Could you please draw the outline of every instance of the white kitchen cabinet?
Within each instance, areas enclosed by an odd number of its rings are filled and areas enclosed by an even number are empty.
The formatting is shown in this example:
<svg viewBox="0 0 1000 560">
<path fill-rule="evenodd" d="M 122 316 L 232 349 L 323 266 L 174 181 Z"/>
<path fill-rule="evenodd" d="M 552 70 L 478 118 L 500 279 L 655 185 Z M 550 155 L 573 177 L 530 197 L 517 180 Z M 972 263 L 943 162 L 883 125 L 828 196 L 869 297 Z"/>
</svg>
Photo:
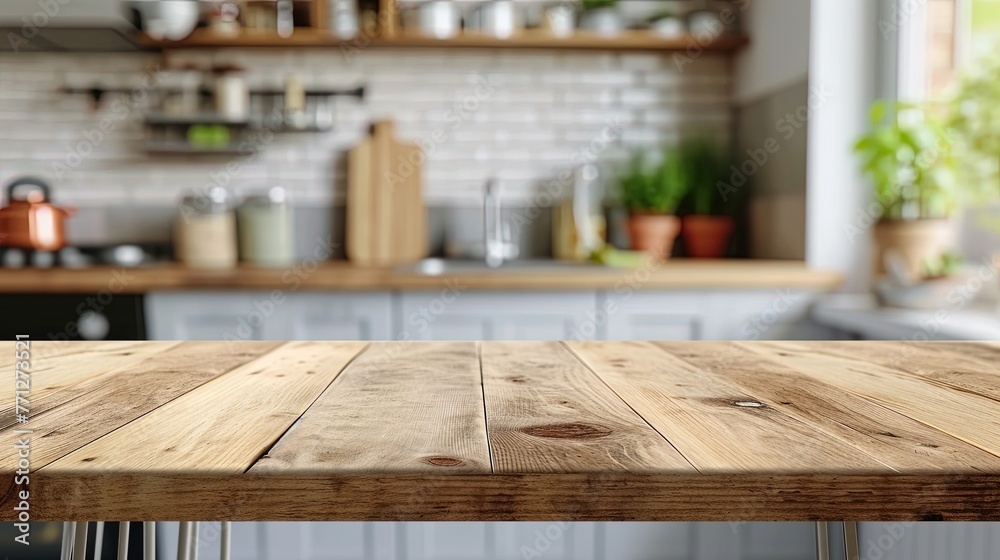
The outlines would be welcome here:
<svg viewBox="0 0 1000 560">
<path fill-rule="evenodd" d="M 631 292 L 606 291 L 599 294 L 598 311 L 601 325 L 599 337 L 608 340 L 697 340 L 703 338 L 703 326 L 706 296 L 704 292 Z"/>
<path fill-rule="evenodd" d="M 387 293 L 303 293 L 290 296 L 287 311 L 292 316 L 287 319 L 288 329 L 285 336 L 297 340 L 392 340 L 392 296 Z"/>
<path fill-rule="evenodd" d="M 596 334 L 593 317 L 597 298 L 596 292 L 407 292 L 397 295 L 394 334 L 397 340 L 545 340 L 594 339 Z"/>
<path fill-rule="evenodd" d="M 416 522 L 402 525 L 405 542 L 406 559 L 413 560 L 492 560 L 496 525 L 484 522 Z"/>
<path fill-rule="evenodd" d="M 196 292 L 148 293 L 145 299 L 145 310 L 148 338 L 155 340 L 265 340 L 269 331 L 268 324 L 273 320 L 274 306 L 265 305 L 263 294 L 246 292 L 234 293 Z"/>
<path fill-rule="evenodd" d="M 156 340 L 391 340 L 391 295 L 387 293 L 290 293 L 272 291 L 231 293 L 205 292 L 163 292 L 147 294 L 145 304 L 148 338 Z"/>
<path fill-rule="evenodd" d="M 704 320 L 704 340 L 766 340 L 796 338 L 794 331 L 800 323 L 807 319 L 809 308 L 817 296 L 814 291 L 783 289 L 740 291 L 739 292 L 723 291 L 710 293 L 708 297 L 707 310 Z"/>
<path fill-rule="evenodd" d="M 603 317 L 604 327 L 600 336 L 609 340 L 743 340 L 785 338 L 790 326 L 806 317 L 809 304 L 814 296 L 811 292 L 787 290 L 756 290 L 750 291 L 645 291 L 618 293 L 612 291 L 600 293 L 598 304 L 599 316 Z"/>
</svg>

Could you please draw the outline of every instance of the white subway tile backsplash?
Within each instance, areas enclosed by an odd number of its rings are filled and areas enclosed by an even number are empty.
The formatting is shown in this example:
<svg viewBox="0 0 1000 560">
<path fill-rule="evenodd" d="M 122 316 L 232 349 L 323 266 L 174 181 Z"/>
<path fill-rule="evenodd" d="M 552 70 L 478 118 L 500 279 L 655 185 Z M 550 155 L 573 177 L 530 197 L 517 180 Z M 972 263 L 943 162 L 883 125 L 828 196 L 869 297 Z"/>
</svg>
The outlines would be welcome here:
<svg viewBox="0 0 1000 560">
<path fill-rule="evenodd" d="M 641 107 L 658 105 L 663 103 L 665 97 L 660 91 L 646 88 L 636 88 L 634 89 L 628 89 L 621 92 L 621 100 L 624 105 L 629 106 L 637 106 Z"/>
<path fill-rule="evenodd" d="M 0 169 L 3 179 L 27 171 L 52 178 L 61 202 L 78 205 L 173 204 L 187 190 L 218 182 L 245 191 L 280 182 L 300 204 L 325 204 L 341 201 L 346 180 L 346 151 L 364 136 L 372 119 L 394 118 L 400 137 L 420 143 L 427 152 L 426 197 L 430 204 L 480 204 L 482 184 L 491 175 L 505 180 L 504 197 L 529 200 L 545 181 L 583 160 L 610 159 L 625 152 L 625 146 L 651 146 L 676 139 L 683 130 L 711 130 L 725 138 L 731 127 L 731 83 L 729 59 L 707 53 L 682 66 L 669 54 L 643 53 L 565 52 L 550 50 L 405 50 L 364 48 L 347 50 L 212 49 L 171 52 L 165 61 L 152 54 L 37 54 L 0 57 Z M 209 62 L 246 66 L 250 86 L 281 88 L 289 75 L 298 74 L 307 87 L 349 88 L 364 84 L 367 96 L 363 102 L 348 98 L 335 99 L 335 129 L 329 133 L 277 134 L 256 153 L 237 157 L 149 156 L 140 149 L 145 134 L 141 119 L 152 99 L 140 85 L 153 67 L 191 63 L 207 66 Z M 87 96 L 60 94 L 62 86 L 88 87 L 140 87 L 133 93 L 107 95 L 101 109 L 95 112 Z M 52 164 L 66 165 L 58 178 Z"/>
</svg>

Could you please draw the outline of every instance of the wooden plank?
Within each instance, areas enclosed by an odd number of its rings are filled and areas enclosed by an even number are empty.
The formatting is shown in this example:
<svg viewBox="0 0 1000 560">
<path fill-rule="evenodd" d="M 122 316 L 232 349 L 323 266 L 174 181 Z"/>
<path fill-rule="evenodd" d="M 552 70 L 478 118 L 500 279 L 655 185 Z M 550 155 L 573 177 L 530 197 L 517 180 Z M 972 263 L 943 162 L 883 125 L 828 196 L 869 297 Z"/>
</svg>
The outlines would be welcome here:
<svg viewBox="0 0 1000 560">
<path fill-rule="evenodd" d="M 17 424 L 0 431 L 0 436 L 15 440 L 14 430 L 26 427 L 33 429 L 31 461 L 32 469 L 38 469 L 52 462 L 232 369 L 265 354 L 281 344 L 276 342 L 247 342 L 236 344 L 221 344 L 217 342 L 186 342 L 172 348 L 169 353 L 159 352 L 136 364 L 128 365 L 68 387 L 55 395 L 61 398 L 35 401 L 29 425 Z M 0 447 L 0 464 L 17 464 L 17 449 Z"/>
<path fill-rule="evenodd" d="M 502 473 L 616 471 L 693 471 L 693 467 L 659 433 L 654 430 L 561 344 L 552 342 L 483 342 L 481 350 L 483 383 L 489 437 L 495 472 Z"/>
<path fill-rule="evenodd" d="M 817 350 L 822 353 L 858 359 L 920 377 L 955 388 L 988 397 L 1000 402 L 1000 350 L 972 342 L 935 342 L 899 344 L 882 342 L 870 342 L 864 343 L 835 341 L 821 345 Z"/>
<path fill-rule="evenodd" d="M 726 474 L 677 473 L 661 474 L 608 473 L 472 475 L 462 474 L 393 474 L 371 475 L 309 473 L 223 476 L 164 473 L 53 473 L 43 470 L 32 475 L 31 511 L 33 521 L 128 519 L 152 521 L 228 521 L 750 521 L 806 521 L 846 519 L 880 521 L 1000 521 L 1000 487 L 994 474 L 963 475 L 837 474 L 828 471 L 787 474 L 740 473 Z M 14 521 L 16 493 L 6 491 L 0 498 L 0 521 Z"/>
<path fill-rule="evenodd" d="M 818 351 L 816 345 L 811 344 L 776 342 L 756 342 L 741 345 L 773 361 L 788 365 L 803 374 L 862 396 L 996 455 L 1000 455 L 1000 407 L 997 402 L 985 397 L 956 390 L 885 367 L 865 362 L 861 359 L 829 355 Z"/>
<path fill-rule="evenodd" d="M 651 343 L 637 342 L 572 342 L 567 345 L 626 402 L 665 437 L 701 472 L 723 472 L 745 471 L 788 472 L 819 469 L 825 472 L 844 470 L 877 472 L 891 469 L 865 453 L 764 403 L 757 395 L 741 390 L 716 376 L 668 354 Z"/>
<path fill-rule="evenodd" d="M 55 471 L 184 471 L 241 474 L 254 463 L 326 388 L 339 373 L 367 344 L 358 342 L 292 342 L 212 380 L 43 468 Z"/>
<path fill-rule="evenodd" d="M 31 365 L 29 409 L 31 417 L 75 398 L 81 394 L 80 384 L 123 368 L 127 368 L 178 346 L 178 342 L 157 342 L 133 341 L 95 344 L 83 341 L 36 341 L 31 346 Z M 0 429 L 5 429 L 17 424 L 14 399 L 4 399 L 0 409 Z"/>
<path fill-rule="evenodd" d="M 769 360 L 733 343 L 726 342 L 693 344 L 677 342 L 656 343 L 671 354 L 705 371 L 709 371 L 759 398 L 769 406 L 776 408 L 863 451 L 901 472 L 916 471 L 965 471 L 1000 472 L 1000 458 L 901 414 L 833 386 L 805 376 L 790 367 Z M 887 350 L 883 346 L 856 342 L 846 345 L 856 349 L 865 348 Z M 817 352 L 829 347 L 829 342 L 812 346 Z"/>
<path fill-rule="evenodd" d="M 369 473 L 392 472 L 491 472 L 486 432 L 479 362 L 476 343 L 451 342 L 441 343 L 375 343 L 350 366 L 250 471 L 254 473 L 279 473 L 316 471 Z"/>
<path fill-rule="evenodd" d="M 27 339 L 30 343 L 29 349 L 39 357 L 50 359 L 70 353 L 75 353 L 81 351 L 81 344 L 87 346 L 87 351 L 98 351 L 119 349 L 136 345 L 136 341 L 90 341 L 86 342 L 68 341 L 61 341 L 46 339 Z M 6 369 L 13 366 L 17 359 L 14 349 L 14 340 L 10 340 L 10 351 L 0 352 L 0 368 Z"/>
</svg>

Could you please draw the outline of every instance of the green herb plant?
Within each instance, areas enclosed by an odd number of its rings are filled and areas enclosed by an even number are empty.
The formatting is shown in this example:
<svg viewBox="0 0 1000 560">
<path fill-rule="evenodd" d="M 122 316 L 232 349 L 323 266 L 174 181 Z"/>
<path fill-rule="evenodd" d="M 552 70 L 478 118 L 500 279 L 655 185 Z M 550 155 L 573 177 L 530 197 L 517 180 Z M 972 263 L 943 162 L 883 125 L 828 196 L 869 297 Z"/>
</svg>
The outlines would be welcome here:
<svg viewBox="0 0 1000 560">
<path fill-rule="evenodd" d="M 667 147 L 662 150 L 662 158 L 654 164 L 649 154 L 635 153 L 625 170 L 619 177 L 622 203 L 631 213 L 644 214 L 673 214 L 687 193 L 690 185 L 689 168 L 684 162 L 680 149 L 673 147 Z"/>
<path fill-rule="evenodd" d="M 916 219 L 949 217 L 956 205 L 954 143 L 953 136 L 942 122 L 934 118 L 930 111 L 917 105 L 900 103 L 890 104 L 880 101 L 872 106 L 870 113 L 871 128 L 857 141 L 854 150 L 861 160 L 861 170 L 873 181 L 877 198 L 883 209 L 882 219 Z"/>
<path fill-rule="evenodd" d="M 730 197 L 727 202 L 719 192 L 718 183 L 726 181 L 726 174 L 730 160 L 723 145 L 711 136 L 705 135 L 692 137 L 682 142 L 679 149 L 687 171 L 690 192 L 688 197 L 691 213 L 699 215 L 726 215 L 732 213 L 736 197 Z"/>
</svg>

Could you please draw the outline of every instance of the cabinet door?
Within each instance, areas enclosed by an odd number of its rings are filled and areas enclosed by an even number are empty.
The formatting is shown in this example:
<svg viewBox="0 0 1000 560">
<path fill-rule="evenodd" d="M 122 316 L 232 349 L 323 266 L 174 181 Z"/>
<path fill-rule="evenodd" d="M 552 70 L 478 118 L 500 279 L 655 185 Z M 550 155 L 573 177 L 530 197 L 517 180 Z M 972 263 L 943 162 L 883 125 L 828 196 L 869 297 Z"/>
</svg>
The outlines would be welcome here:
<svg viewBox="0 0 1000 560">
<path fill-rule="evenodd" d="M 431 292 L 407 292 L 399 295 L 397 300 L 395 338 L 402 340 L 545 340 L 594 339 L 596 332 L 594 317 L 596 294 L 591 292 L 485 292 L 450 294 Z"/>
<path fill-rule="evenodd" d="M 794 337 L 794 325 L 806 317 L 808 308 L 815 296 L 813 292 L 780 289 L 745 291 L 678 291 L 640 292 L 625 294 L 602 292 L 599 297 L 598 314 L 607 318 L 602 336 L 610 340 L 733 340 L 778 339 Z"/>
<path fill-rule="evenodd" d="M 702 333 L 707 295 L 703 292 L 671 291 L 673 292 L 636 292 L 621 294 L 613 292 L 602 292 L 599 297 L 598 308 L 599 315 L 605 318 L 601 338 L 609 340 L 697 340 L 703 337 Z"/>
<path fill-rule="evenodd" d="M 285 320 L 271 323 L 268 327 L 284 327 L 284 332 L 269 331 L 268 335 L 278 338 L 297 340 L 392 340 L 391 322 L 392 308 L 392 298 L 390 293 L 305 293 L 289 295 L 287 310 L 281 310 L 289 315 Z"/>
<path fill-rule="evenodd" d="M 334 294 L 303 293 L 295 294 L 273 291 L 236 293 L 189 292 L 153 293 L 147 296 L 145 304 L 149 337 L 156 340 L 391 340 L 391 297 L 390 293 Z"/>
<path fill-rule="evenodd" d="M 606 536 L 603 540 L 603 557 L 633 560 L 687 560 L 692 557 L 693 543 L 695 535 L 694 523 L 666 523 L 638 522 L 636 523 L 607 523 L 602 526 Z"/>
<path fill-rule="evenodd" d="M 409 560 L 481 560 L 492 559 L 491 550 L 496 524 L 481 522 L 418 522 L 403 524 L 403 531 L 406 553 L 405 557 Z"/>
<path fill-rule="evenodd" d="M 267 293 L 170 292 L 166 293 L 151 293 L 146 296 L 145 305 L 148 337 L 153 340 L 265 340 L 268 334 L 280 330 L 279 326 L 272 323 L 281 322 L 280 305 L 275 303 Z"/>
<path fill-rule="evenodd" d="M 709 296 L 704 323 L 704 338 L 708 340 L 767 340 L 795 338 L 794 325 L 804 320 L 807 316 L 809 307 L 816 297 L 814 292 L 802 290 L 781 289 L 733 292 L 729 291 L 714 292 Z"/>
</svg>

